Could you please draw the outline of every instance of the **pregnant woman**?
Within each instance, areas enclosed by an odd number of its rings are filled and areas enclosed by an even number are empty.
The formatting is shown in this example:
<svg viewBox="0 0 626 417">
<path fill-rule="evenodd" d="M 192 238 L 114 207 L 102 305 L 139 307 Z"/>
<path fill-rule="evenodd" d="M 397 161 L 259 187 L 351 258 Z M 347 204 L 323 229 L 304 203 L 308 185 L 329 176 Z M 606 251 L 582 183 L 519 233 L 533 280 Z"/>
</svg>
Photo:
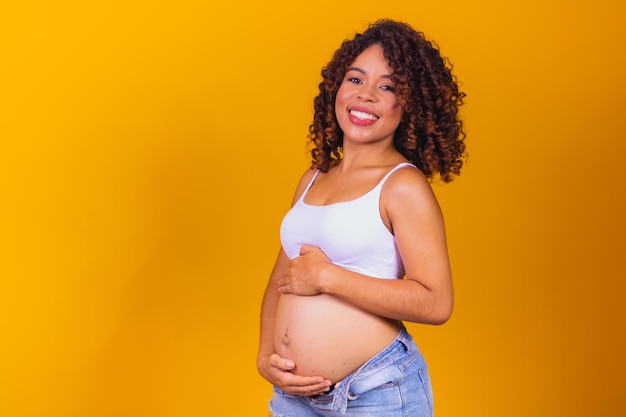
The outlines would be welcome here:
<svg viewBox="0 0 626 417">
<path fill-rule="evenodd" d="M 432 391 L 426 363 L 402 322 L 441 324 L 448 320 L 453 310 L 453 292 L 442 213 L 428 181 L 436 176 L 447 183 L 460 173 L 464 151 L 464 134 L 457 110 L 464 100 L 446 59 L 442 58 L 437 47 L 405 23 L 382 19 L 341 45 L 323 71 L 318 95 L 314 102 L 314 120 L 310 128 L 312 167 L 305 172 L 297 186 L 291 210 L 285 215 L 280 232 L 282 246 L 266 288 L 261 313 L 261 338 L 257 364 L 260 374 L 274 385 L 274 395 L 270 403 L 270 417 L 353 416 L 433 416 Z"/>
</svg>

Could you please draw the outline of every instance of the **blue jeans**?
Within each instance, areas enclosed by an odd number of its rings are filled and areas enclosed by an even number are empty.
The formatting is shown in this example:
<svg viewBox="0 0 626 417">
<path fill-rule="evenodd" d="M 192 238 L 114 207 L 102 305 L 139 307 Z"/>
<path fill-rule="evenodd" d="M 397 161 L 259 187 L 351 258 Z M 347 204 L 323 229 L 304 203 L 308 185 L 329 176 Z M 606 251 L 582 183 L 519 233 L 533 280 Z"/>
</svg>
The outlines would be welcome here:
<svg viewBox="0 0 626 417">
<path fill-rule="evenodd" d="M 312 397 L 290 395 L 274 386 L 274 395 L 269 404 L 270 411 L 276 417 L 325 417 L 348 416 L 403 417 L 433 417 L 433 403 L 432 390 L 426 364 L 413 339 L 403 326 L 396 339 L 387 347 L 341 381 L 337 382 L 333 390 L 323 395 Z"/>
</svg>

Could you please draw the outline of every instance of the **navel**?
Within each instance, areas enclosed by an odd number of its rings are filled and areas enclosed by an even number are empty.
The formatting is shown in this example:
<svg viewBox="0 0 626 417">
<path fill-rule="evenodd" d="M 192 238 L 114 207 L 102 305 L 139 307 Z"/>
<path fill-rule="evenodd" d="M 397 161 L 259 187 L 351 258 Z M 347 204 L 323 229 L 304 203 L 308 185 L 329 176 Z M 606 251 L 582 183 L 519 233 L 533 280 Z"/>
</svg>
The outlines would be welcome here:
<svg viewBox="0 0 626 417">
<path fill-rule="evenodd" d="M 288 334 L 288 328 L 286 328 L 284 333 L 281 338 L 281 342 L 284 346 L 288 346 L 290 342 L 290 340 Z"/>
</svg>

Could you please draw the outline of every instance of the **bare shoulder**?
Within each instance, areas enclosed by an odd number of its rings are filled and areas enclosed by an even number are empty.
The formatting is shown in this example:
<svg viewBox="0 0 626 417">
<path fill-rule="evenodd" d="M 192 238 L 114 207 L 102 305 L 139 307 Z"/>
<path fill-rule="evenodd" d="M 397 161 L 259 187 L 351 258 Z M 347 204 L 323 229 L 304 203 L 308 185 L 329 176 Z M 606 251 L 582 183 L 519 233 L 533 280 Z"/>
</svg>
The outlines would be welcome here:
<svg viewBox="0 0 626 417">
<path fill-rule="evenodd" d="M 317 171 L 317 170 L 309 167 L 302 175 L 296 188 L 293 199 L 292 204 L 294 204 L 298 200 Z"/>
<path fill-rule="evenodd" d="M 412 166 L 407 166 L 399 169 L 392 173 L 384 184 L 381 194 L 381 205 L 392 217 L 394 213 L 409 212 L 413 210 L 418 210 L 423 213 L 425 212 L 439 211 L 439 206 L 429 181 L 423 173 L 418 169 Z"/>
<path fill-rule="evenodd" d="M 383 193 L 393 196 L 397 194 L 416 194 L 427 193 L 432 194 L 432 189 L 428 180 L 424 174 L 420 170 L 413 166 L 405 166 L 398 169 L 389 176 L 383 187 Z"/>
</svg>

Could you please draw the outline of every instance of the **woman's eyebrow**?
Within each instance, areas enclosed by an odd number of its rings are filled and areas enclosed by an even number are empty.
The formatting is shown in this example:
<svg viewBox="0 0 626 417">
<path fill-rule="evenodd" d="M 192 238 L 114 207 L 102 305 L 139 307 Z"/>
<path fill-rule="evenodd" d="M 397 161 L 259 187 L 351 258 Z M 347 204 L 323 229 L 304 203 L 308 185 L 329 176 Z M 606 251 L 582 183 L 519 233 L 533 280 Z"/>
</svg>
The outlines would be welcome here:
<svg viewBox="0 0 626 417">
<path fill-rule="evenodd" d="M 346 71 L 346 72 L 355 71 L 363 74 L 367 74 L 365 70 L 361 68 L 357 67 L 349 67 Z M 392 77 L 393 76 L 384 74 L 385 75 L 381 75 L 381 78 L 392 79 Z"/>
<path fill-rule="evenodd" d="M 361 73 L 366 74 L 365 70 L 362 69 L 358 67 L 349 67 L 347 70 L 347 72 L 352 71 L 360 72 Z"/>
</svg>

